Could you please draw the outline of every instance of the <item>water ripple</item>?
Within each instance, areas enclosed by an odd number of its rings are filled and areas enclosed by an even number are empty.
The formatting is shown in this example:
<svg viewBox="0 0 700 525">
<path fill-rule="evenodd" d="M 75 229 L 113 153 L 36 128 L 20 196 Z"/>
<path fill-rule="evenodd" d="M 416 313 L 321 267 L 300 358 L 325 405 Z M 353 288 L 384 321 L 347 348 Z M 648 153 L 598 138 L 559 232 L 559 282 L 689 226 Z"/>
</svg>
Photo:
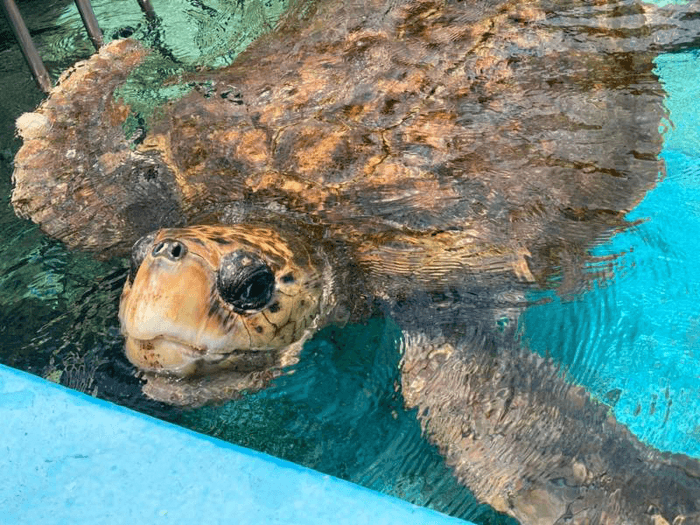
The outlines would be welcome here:
<svg viewBox="0 0 700 525">
<path fill-rule="evenodd" d="M 700 293 L 700 268 L 696 261 L 700 246 L 700 238 L 687 234 L 700 228 L 697 204 L 700 200 L 700 161 L 677 151 L 666 151 L 669 175 L 635 210 L 632 219 L 645 219 L 634 228 L 614 237 L 606 244 L 596 248 L 595 254 L 602 257 L 616 254 L 608 279 L 595 284 L 591 289 L 569 300 L 552 295 L 548 304 L 530 307 L 523 320 L 525 341 L 534 349 L 544 354 L 548 352 L 564 365 L 574 380 L 589 387 L 595 395 L 615 408 L 616 416 L 644 440 L 660 448 L 695 455 L 700 454 L 700 435 L 695 423 L 700 417 L 700 398 L 695 394 L 700 362 L 700 311 L 696 303 Z"/>
</svg>

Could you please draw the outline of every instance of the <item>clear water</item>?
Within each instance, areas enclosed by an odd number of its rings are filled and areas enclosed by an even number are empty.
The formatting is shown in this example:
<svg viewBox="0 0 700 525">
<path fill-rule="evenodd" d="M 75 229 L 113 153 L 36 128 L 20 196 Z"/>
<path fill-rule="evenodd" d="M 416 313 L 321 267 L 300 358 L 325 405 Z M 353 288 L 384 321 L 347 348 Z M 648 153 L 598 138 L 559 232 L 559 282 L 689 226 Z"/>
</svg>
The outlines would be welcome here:
<svg viewBox="0 0 700 525">
<path fill-rule="evenodd" d="M 421 436 L 419 424 L 403 407 L 398 385 L 397 327 L 378 319 L 366 325 L 324 330 L 308 344 L 295 374 L 286 376 L 264 391 L 218 407 L 182 411 L 145 400 L 122 353 L 117 318 L 118 299 L 126 273 L 126 260 L 99 262 L 84 254 L 70 252 L 40 233 L 35 226 L 14 216 L 9 201 L 12 159 L 20 144 L 13 131 L 14 118 L 36 106 L 42 97 L 29 76 L 8 27 L 0 26 L 0 325 L 0 362 L 218 437 L 276 455 L 477 523 L 503 523 L 511 521 L 476 503 L 467 490 L 454 481 L 440 456 Z M 665 132 L 667 176 L 630 215 L 639 225 L 592 249 L 601 260 L 589 270 L 608 272 L 591 289 L 573 296 L 547 292 L 532 298 L 545 300 L 527 310 L 522 320 L 523 340 L 536 351 L 550 354 L 567 366 L 572 378 L 614 407 L 615 415 L 643 439 L 656 447 L 700 456 L 700 310 L 698 306 L 700 267 L 697 263 L 700 190 L 700 116 L 693 103 L 700 95 L 695 79 L 700 73 L 700 54 L 690 50 L 658 58 L 658 70 L 667 88 L 671 123 Z M 263 28 L 271 25 L 286 5 L 272 0 L 262 3 L 200 1 L 152 2 L 162 21 L 157 32 L 149 31 L 134 0 L 94 2 L 95 11 L 107 38 L 121 33 L 125 28 L 152 44 L 162 45 L 173 57 L 149 62 L 124 90 L 125 95 L 148 106 L 173 95 L 154 81 L 200 64 L 221 65 L 228 62 Z M 53 77 L 78 59 L 87 57 L 92 51 L 72 1 L 54 2 L 48 7 L 38 0 L 19 3 Z"/>
<path fill-rule="evenodd" d="M 607 266 L 609 257 L 614 257 L 611 275 L 586 293 L 563 299 L 551 293 L 551 303 L 529 308 L 523 319 L 525 338 L 530 347 L 542 353 L 548 352 L 567 365 L 573 377 L 614 408 L 615 415 L 645 441 L 659 448 L 700 457 L 700 266 L 699 261 L 700 239 L 696 232 L 700 231 L 700 156 L 699 113 L 695 102 L 700 92 L 696 79 L 700 73 L 700 55 L 696 50 L 661 56 L 657 60 L 657 71 L 669 94 L 666 102 L 672 124 L 665 133 L 665 146 L 662 155 L 666 163 L 667 175 L 628 216 L 639 225 L 592 249 L 601 259 L 601 266 Z"/>
</svg>

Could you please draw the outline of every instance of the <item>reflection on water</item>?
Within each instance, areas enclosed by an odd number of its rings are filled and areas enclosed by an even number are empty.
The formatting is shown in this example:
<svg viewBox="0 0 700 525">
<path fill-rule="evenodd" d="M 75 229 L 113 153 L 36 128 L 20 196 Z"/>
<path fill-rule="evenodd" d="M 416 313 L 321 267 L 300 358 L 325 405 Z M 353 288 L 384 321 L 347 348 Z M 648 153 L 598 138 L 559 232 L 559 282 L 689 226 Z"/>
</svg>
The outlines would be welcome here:
<svg viewBox="0 0 700 525">
<path fill-rule="evenodd" d="M 118 299 L 126 274 L 126 261 L 97 262 L 88 256 L 70 252 L 42 235 L 35 226 L 14 217 L 9 206 L 11 159 L 20 144 L 11 133 L 13 118 L 36 105 L 40 97 L 25 73 L 15 46 L 2 48 L 2 76 L 13 89 L 4 89 L 0 117 L 2 165 L 2 208 L 0 218 L 0 361 L 75 388 L 130 406 L 212 435 L 261 450 L 480 523 L 506 522 L 504 518 L 478 503 L 451 476 L 440 455 L 423 439 L 414 413 L 405 411 L 399 387 L 397 344 L 400 330 L 389 321 L 373 320 L 369 324 L 322 331 L 307 347 L 294 374 L 279 379 L 271 388 L 219 407 L 182 412 L 144 399 L 122 353 L 117 316 Z M 599 261 L 588 268 L 606 277 L 587 288 L 574 285 L 568 294 L 540 293 L 548 301 L 528 309 L 522 320 L 524 340 L 532 349 L 552 355 L 567 368 L 570 376 L 614 408 L 615 414 L 643 439 L 659 447 L 700 456 L 698 377 L 700 318 L 697 311 L 696 239 L 687 232 L 696 230 L 700 166 L 694 127 L 671 107 L 674 126 L 666 142 L 667 177 L 628 217 L 641 223 L 592 250 Z M 123 90 L 129 99 L 161 102 L 174 93 L 154 84 L 151 71 L 167 76 L 198 63 L 223 66 L 253 37 L 248 27 L 266 27 L 282 8 L 282 3 L 269 2 L 265 12 L 258 3 L 181 2 L 162 9 L 154 3 L 163 20 L 157 34 L 147 28 L 135 2 L 95 2 L 97 16 L 108 37 L 128 26 L 137 36 L 163 46 L 181 63 L 155 55 Z M 32 26 L 40 31 L 36 36 L 54 77 L 70 63 L 92 53 L 72 3 L 56 3 L 49 12 L 30 1 L 20 6 Z M 697 54 L 676 55 L 686 75 L 697 74 Z M 241 27 L 241 21 L 256 21 Z"/>
<path fill-rule="evenodd" d="M 619 234 L 608 243 L 594 249 L 600 257 L 615 255 L 613 276 L 584 293 L 564 301 L 552 296 L 553 303 L 528 309 L 524 317 L 525 338 L 530 347 L 542 353 L 548 352 L 567 365 L 571 376 L 592 390 L 597 397 L 614 407 L 616 416 L 644 440 L 661 449 L 700 456 L 700 397 L 698 393 L 698 364 L 700 357 L 700 309 L 697 304 L 700 293 L 700 268 L 697 263 L 698 237 L 692 233 L 700 226 L 697 205 L 700 200 L 700 161 L 676 149 L 664 152 L 668 173 L 666 178 L 634 211 L 630 217 L 642 220 L 633 230 Z"/>
<path fill-rule="evenodd" d="M 700 456 L 700 397 L 698 393 L 698 360 L 700 356 L 700 312 L 697 299 L 700 295 L 700 268 L 697 257 L 700 246 L 698 240 L 700 189 L 700 168 L 696 100 L 700 92 L 692 80 L 698 73 L 698 51 L 689 51 L 663 55 L 656 60 L 658 74 L 671 95 L 666 101 L 671 121 L 664 134 L 665 147 L 662 155 L 666 163 L 666 178 L 627 216 L 638 225 L 591 250 L 611 273 L 588 292 L 563 300 L 552 295 L 553 303 L 528 309 L 523 319 L 525 339 L 530 347 L 543 354 L 548 352 L 566 365 L 572 377 L 589 388 L 599 398 L 614 407 L 615 415 L 645 441 L 661 449 Z"/>
</svg>

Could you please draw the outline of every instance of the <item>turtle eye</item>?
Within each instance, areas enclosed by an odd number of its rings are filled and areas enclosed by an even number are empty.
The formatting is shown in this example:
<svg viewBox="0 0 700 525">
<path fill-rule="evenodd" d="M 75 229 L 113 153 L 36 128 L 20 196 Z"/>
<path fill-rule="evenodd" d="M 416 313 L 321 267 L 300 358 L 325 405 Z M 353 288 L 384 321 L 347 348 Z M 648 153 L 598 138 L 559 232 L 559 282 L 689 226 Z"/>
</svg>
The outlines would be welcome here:
<svg viewBox="0 0 700 525">
<path fill-rule="evenodd" d="M 217 289 L 222 299 L 232 306 L 235 312 L 244 313 L 262 309 L 271 299 L 274 291 L 275 277 L 269 266 L 258 256 L 252 253 L 243 251 L 238 251 L 223 257 L 217 276 Z"/>
<path fill-rule="evenodd" d="M 139 268 L 152 246 L 157 232 L 152 232 L 138 239 L 133 246 L 131 251 L 129 279 L 132 283 L 139 269 Z"/>
</svg>

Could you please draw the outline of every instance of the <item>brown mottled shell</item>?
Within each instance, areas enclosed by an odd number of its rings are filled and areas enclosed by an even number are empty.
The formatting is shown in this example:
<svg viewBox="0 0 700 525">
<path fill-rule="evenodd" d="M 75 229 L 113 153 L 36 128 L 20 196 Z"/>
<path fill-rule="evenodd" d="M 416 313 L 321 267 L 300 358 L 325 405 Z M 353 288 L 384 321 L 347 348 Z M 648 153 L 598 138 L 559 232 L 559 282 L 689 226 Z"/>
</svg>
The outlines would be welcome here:
<svg viewBox="0 0 700 525">
<path fill-rule="evenodd" d="M 547 2 L 366 1 L 362 2 L 318 2 L 302 16 L 294 9 L 273 33 L 260 38 L 228 68 L 203 72 L 189 79 L 199 88 L 159 109 L 142 144 L 132 148 L 120 129 L 130 109 L 114 99 L 113 92 L 146 54 L 136 42 L 116 41 L 66 75 L 37 113 L 42 120 L 37 130 L 25 132 L 25 144 L 16 157 L 14 208 L 69 244 L 113 253 L 123 251 L 140 235 L 157 227 L 188 224 L 204 209 L 235 201 L 263 207 L 272 202 L 307 218 L 362 251 L 376 246 L 375 260 L 392 250 L 434 251 L 469 244 L 471 266 L 479 268 L 473 247 L 507 254 L 500 266 L 530 279 L 583 254 L 592 238 L 624 225 L 623 216 L 658 179 L 661 137 L 656 129 L 663 114 L 662 91 L 653 72 L 652 34 L 637 29 L 665 21 L 639 8 L 630 28 L 621 28 L 602 6 L 589 17 L 575 0 L 553 11 Z M 493 266 L 489 254 L 483 267 Z"/>
</svg>

